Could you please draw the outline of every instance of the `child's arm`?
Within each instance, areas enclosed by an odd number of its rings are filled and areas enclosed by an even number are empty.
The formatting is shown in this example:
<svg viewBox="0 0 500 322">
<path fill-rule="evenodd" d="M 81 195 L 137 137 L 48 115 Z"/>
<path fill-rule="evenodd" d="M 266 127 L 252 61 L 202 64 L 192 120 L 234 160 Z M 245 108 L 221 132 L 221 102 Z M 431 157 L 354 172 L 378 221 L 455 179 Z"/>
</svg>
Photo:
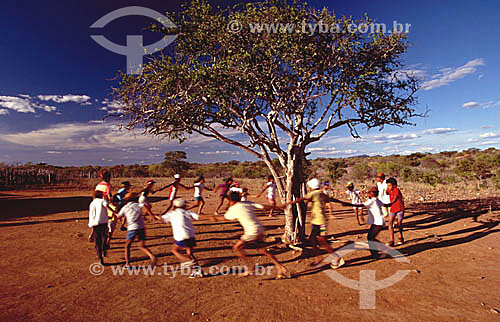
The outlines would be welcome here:
<svg viewBox="0 0 500 322">
<path fill-rule="evenodd" d="M 144 209 L 145 213 L 148 215 L 149 215 L 154 218 L 156 215 L 152 213 L 151 209 L 145 206 L 143 206 L 142 209 Z"/>
<path fill-rule="evenodd" d="M 171 187 L 175 182 L 173 182 L 171 183 L 166 185 L 156 190 L 155 191 L 155 192 L 159 192 L 162 191 L 167 188 Z"/>
<path fill-rule="evenodd" d="M 267 185 L 265 185 L 261 191 L 262 192 L 259 192 L 256 196 L 256 198 L 258 198 L 266 191 L 267 187 Z"/>
<path fill-rule="evenodd" d="M 190 190 L 196 188 L 193 186 L 185 186 L 184 184 L 180 183 L 177 184 L 187 190 Z"/>
</svg>

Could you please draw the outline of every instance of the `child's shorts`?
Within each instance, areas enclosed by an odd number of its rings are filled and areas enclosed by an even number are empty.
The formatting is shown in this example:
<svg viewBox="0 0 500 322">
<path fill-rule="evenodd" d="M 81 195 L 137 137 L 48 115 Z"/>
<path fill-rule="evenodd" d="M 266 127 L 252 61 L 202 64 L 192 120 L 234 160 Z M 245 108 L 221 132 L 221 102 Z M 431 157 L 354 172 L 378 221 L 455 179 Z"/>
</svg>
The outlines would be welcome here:
<svg viewBox="0 0 500 322">
<path fill-rule="evenodd" d="M 318 237 L 323 237 L 327 236 L 327 225 L 325 224 L 321 225 L 312 225 L 312 231 L 311 229 L 310 239 L 313 240 L 317 238 Z"/>
<path fill-rule="evenodd" d="M 145 229 L 143 228 L 141 229 L 133 230 L 129 230 L 127 231 L 126 240 L 131 240 L 132 242 L 137 235 L 139 241 L 144 241 L 146 240 L 145 233 Z"/>
<path fill-rule="evenodd" d="M 392 218 L 396 216 L 401 220 L 403 220 L 404 215 L 404 211 L 401 211 L 396 213 L 390 212 L 389 216 Z"/>
<path fill-rule="evenodd" d="M 196 246 L 196 242 L 195 238 L 188 238 L 190 239 L 181 240 L 183 241 L 178 241 L 174 240 L 175 244 L 180 247 L 187 248 L 191 248 Z"/>
<path fill-rule="evenodd" d="M 260 242 L 264 241 L 265 235 L 262 233 L 260 233 L 256 235 L 242 235 L 240 239 L 241 240 L 248 243 L 253 242 Z"/>
<path fill-rule="evenodd" d="M 200 197 L 194 197 L 195 201 L 201 202 L 202 200 L 203 202 L 203 197 L 199 196 Z"/>
</svg>

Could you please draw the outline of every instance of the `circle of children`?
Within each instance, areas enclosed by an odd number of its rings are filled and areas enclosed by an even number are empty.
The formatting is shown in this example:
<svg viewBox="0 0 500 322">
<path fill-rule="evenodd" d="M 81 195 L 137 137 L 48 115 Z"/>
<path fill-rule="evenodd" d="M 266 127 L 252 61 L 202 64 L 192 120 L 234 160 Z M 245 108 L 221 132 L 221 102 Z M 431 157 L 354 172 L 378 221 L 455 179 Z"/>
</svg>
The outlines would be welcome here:
<svg viewBox="0 0 500 322">
<path fill-rule="evenodd" d="M 154 189 L 155 180 L 149 180 L 144 188 L 137 192 L 132 192 L 130 183 L 126 180 L 114 196 L 112 193 L 111 174 L 103 169 L 100 173 L 102 181 L 96 186 L 89 209 L 89 226 L 91 230 L 89 241 L 94 242 L 99 261 L 102 265 L 118 222 L 122 222 L 119 230 L 126 231 L 125 254 L 125 266 L 130 266 L 130 253 L 132 242 L 137 238 L 140 250 L 149 256 L 152 266 L 156 266 L 156 257 L 146 246 L 145 222 L 144 218 L 148 216 L 152 218 L 172 225 L 174 243 L 171 252 L 181 261 L 181 267 L 193 267 L 190 277 L 203 277 L 203 273 L 194 254 L 196 244 L 194 227 L 192 221 L 199 219 L 205 204 L 203 197 L 203 190 L 214 191 L 205 186 L 204 177 L 197 178 L 193 186 L 187 187 L 181 183 L 181 175 L 175 174 L 173 183 Z M 377 241 L 376 237 L 382 231 L 387 219 L 391 241 L 386 245 L 394 247 L 394 224 L 399 227 L 399 246 L 404 243 L 402 228 L 405 207 L 402 195 L 394 178 L 386 179 L 384 173 L 377 173 L 377 185 L 368 191 L 368 200 L 363 204 L 359 190 L 355 189 L 352 182 L 348 182 L 346 194 L 352 202 L 345 202 L 331 197 L 328 182 L 321 183 L 318 179 L 314 178 L 306 182 L 311 191 L 303 197 L 283 205 L 279 209 L 283 209 L 288 205 L 303 202 L 312 202 L 311 232 L 309 238 L 314 256 L 312 267 L 321 265 L 320 246 L 332 255 L 333 259 L 330 265 L 334 270 L 345 264 L 344 260 L 335 254 L 327 239 L 327 228 L 328 218 L 323 209 L 327 204 L 332 217 L 331 202 L 336 203 L 353 208 L 358 224 L 362 224 L 363 208 L 367 208 L 367 222 L 370 226 L 368 233 L 368 243 Z M 269 258 L 277 268 L 277 279 L 291 277 L 290 272 L 268 250 L 265 242 L 264 227 L 256 215 L 255 209 L 268 209 L 270 218 L 276 209 L 276 193 L 277 187 L 271 175 L 267 182 L 255 197 L 260 197 L 265 191 L 268 202 L 266 206 L 249 201 L 248 189 L 240 187 L 239 183 L 230 178 L 215 188 L 215 193 L 219 192 L 219 202 L 214 215 L 208 216 L 211 221 L 227 220 L 239 222 L 243 229 L 243 234 L 232 249 L 245 263 L 249 264 L 244 248 L 251 245 L 257 248 L 259 253 Z M 160 216 L 153 214 L 151 205 L 148 200 L 148 196 L 159 192 L 170 187 L 168 196 L 169 204 L 167 208 Z M 176 197 L 180 187 L 187 189 L 194 189 L 194 204 L 190 206 L 183 199 Z M 376 259 L 388 257 L 374 242 L 375 247 L 370 247 L 371 256 Z M 229 203 L 224 216 L 218 216 L 226 198 Z M 247 269 L 243 275 L 253 275 L 251 265 L 246 265 Z M 197 214 L 188 210 L 198 208 Z"/>
</svg>

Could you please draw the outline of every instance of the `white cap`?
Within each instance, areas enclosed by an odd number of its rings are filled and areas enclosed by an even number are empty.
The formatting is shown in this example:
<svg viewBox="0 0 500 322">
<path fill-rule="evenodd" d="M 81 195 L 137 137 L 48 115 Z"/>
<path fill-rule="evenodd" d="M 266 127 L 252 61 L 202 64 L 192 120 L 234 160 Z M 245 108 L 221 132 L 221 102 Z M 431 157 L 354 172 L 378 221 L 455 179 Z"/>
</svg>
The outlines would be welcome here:
<svg viewBox="0 0 500 322">
<path fill-rule="evenodd" d="M 185 206 L 185 200 L 178 198 L 173 201 L 173 206 L 177 208 L 181 208 Z"/>
<path fill-rule="evenodd" d="M 319 189 L 320 187 L 320 181 L 316 178 L 312 178 L 314 179 L 309 180 L 307 183 L 308 186 L 312 189 Z"/>
<path fill-rule="evenodd" d="M 180 175 L 179 174 L 175 174 L 174 177 L 176 179 L 180 179 Z"/>
</svg>

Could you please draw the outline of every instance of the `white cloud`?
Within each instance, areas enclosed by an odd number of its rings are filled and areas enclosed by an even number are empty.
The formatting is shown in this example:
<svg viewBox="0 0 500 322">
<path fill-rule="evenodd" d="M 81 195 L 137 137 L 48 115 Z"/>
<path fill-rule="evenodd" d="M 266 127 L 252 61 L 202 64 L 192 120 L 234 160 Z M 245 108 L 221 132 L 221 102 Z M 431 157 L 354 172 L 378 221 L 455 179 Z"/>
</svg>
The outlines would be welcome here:
<svg viewBox="0 0 500 322">
<path fill-rule="evenodd" d="M 151 148 L 147 148 L 152 151 L 157 151 L 161 149 L 157 147 L 149 147 Z"/>
<path fill-rule="evenodd" d="M 439 73 L 432 75 L 430 80 L 426 81 L 422 84 L 422 89 L 426 90 L 430 90 L 436 88 L 447 85 L 455 81 L 463 78 L 468 75 L 476 72 L 478 66 L 483 66 L 486 64 L 482 58 L 478 58 L 470 61 L 463 65 L 456 68 L 447 68 L 441 69 Z"/>
<path fill-rule="evenodd" d="M 0 106 L 20 113 L 35 113 L 37 108 L 43 110 L 47 112 L 51 112 L 56 111 L 56 107 L 43 104 L 39 104 L 32 101 L 28 95 L 21 95 L 19 96 L 0 96 Z"/>
<path fill-rule="evenodd" d="M 480 106 L 480 103 L 473 101 L 469 102 L 467 102 L 462 105 L 462 107 L 467 108 L 476 108 Z"/>
<path fill-rule="evenodd" d="M 489 133 L 485 133 L 481 135 L 480 134 L 480 138 L 484 139 L 485 138 L 496 138 L 500 137 L 500 134 L 499 134 L 492 132 L 487 132 Z"/>
<path fill-rule="evenodd" d="M 90 101 L 91 97 L 87 95 L 79 95 L 67 94 L 65 95 L 39 95 L 37 96 L 39 100 L 46 101 L 52 101 L 56 103 L 65 103 L 72 102 L 77 103 L 83 105 L 88 105 L 92 104 Z"/>
<path fill-rule="evenodd" d="M 468 109 L 477 108 L 483 108 L 485 109 L 490 108 L 496 106 L 500 106 L 500 102 L 499 102 L 495 104 L 494 101 L 490 101 L 482 103 L 474 101 L 470 101 L 472 102 L 467 102 L 462 105 L 463 108 L 470 108 Z"/>
<path fill-rule="evenodd" d="M 13 143 L 29 146 L 63 149 L 93 149 L 101 147 L 119 148 L 125 147 L 150 145 L 155 139 L 136 132 L 124 131 L 119 131 L 119 125 L 110 123 L 106 124 L 70 123 L 65 123 L 46 128 L 24 133 L 3 134 L 2 139 L 7 141 Z"/>
<path fill-rule="evenodd" d="M 0 96 L 0 106 L 22 113 L 35 113 L 35 110 L 32 104 L 29 99 L 19 97 L 9 96 Z"/>
<path fill-rule="evenodd" d="M 47 151 L 48 154 L 61 154 L 64 152 L 56 151 Z"/>
<path fill-rule="evenodd" d="M 105 99 L 101 102 L 102 105 L 100 109 L 104 111 L 106 111 L 111 114 L 121 113 L 123 110 L 124 104 L 121 102 L 117 100 L 113 100 Z"/>
<path fill-rule="evenodd" d="M 435 135 L 436 134 L 443 134 L 456 132 L 456 129 L 454 128 L 435 128 L 433 129 L 422 130 L 424 131 L 420 132 L 424 135 L 431 134 Z"/>
<path fill-rule="evenodd" d="M 200 152 L 201 155 L 211 155 L 226 154 L 235 155 L 239 155 L 240 153 L 239 151 L 235 151 L 221 150 L 216 150 L 218 151 L 214 151 Z"/>
<path fill-rule="evenodd" d="M 0 109 L 0 115 L 7 115 L 9 112 L 7 109 Z"/>
</svg>

